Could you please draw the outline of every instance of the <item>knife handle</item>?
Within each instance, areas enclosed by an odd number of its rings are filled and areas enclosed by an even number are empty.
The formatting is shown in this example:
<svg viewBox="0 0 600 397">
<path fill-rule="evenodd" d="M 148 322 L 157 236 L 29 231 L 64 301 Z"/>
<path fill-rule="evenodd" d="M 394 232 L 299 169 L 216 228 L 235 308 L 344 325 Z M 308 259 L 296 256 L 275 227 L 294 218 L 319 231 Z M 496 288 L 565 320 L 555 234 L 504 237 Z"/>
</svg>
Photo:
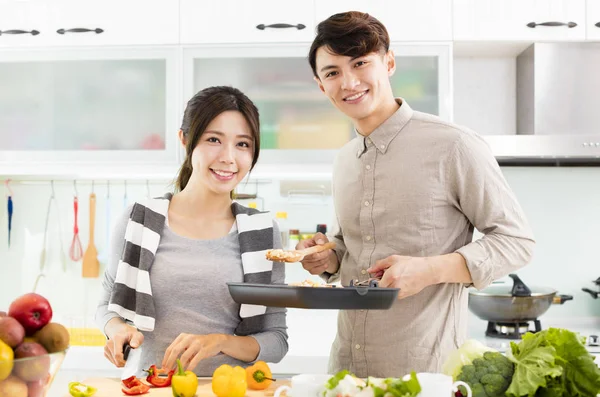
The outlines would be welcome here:
<svg viewBox="0 0 600 397">
<path fill-rule="evenodd" d="M 125 361 L 126 361 L 130 352 L 131 348 L 131 347 L 128 342 L 126 342 L 123 347 L 123 356 Z"/>
</svg>

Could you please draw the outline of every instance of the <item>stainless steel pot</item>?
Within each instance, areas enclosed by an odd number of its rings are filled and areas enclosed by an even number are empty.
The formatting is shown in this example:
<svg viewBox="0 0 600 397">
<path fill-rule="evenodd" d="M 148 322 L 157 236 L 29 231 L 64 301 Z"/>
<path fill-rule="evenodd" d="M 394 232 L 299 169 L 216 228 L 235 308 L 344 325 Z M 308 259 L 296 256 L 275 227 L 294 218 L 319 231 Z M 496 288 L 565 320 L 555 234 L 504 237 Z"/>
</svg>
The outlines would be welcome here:
<svg viewBox="0 0 600 397">
<path fill-rule="evenodd" d="M 471 311 L 478 317 L 483 320 L 495 322 L 520 322 L 531 321 L 537 319 L 547 311 L 551 304 L 561 304 L 574 298 L 570 295 L 557 295 L 557 290 L 546 287 L 534 287 L 530 288 L 524 284 L 516 274 L 509 275 L 513 280 L 513 285 L 494 285 L 480 291 L 474 290 L 470 291 L 468 306 Z"/>
</svg>

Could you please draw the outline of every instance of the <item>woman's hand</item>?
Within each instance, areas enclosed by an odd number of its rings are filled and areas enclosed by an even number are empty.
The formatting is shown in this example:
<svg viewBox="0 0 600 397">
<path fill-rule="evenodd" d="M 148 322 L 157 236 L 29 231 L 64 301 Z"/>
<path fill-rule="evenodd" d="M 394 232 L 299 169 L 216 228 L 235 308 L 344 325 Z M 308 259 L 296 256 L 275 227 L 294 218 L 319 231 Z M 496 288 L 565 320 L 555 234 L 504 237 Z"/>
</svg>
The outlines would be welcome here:
<svg viewBox="0 0 600 397">
<path fill-rule="evenodd" d="M 123 323 L 113 335 L 106 343 L 104 349 L 104 356 L 117 367 L 122 367 L 126 364 L 123 355 L 123 347 L 127 341 L 132 348 L 137 348 L 142 345 L 144 338 L 143 334 L 134 327 Z"/>
<path fill-rule="evenodd" d="M 176 338 L 166 350 L 162 363 L 162 367 L 166 369 L 171 369 L 175 368 L 177 358 L 180 358 L 183 367 L 187 370 L 193 371 L 201 360 L 218 355 L 222 350 L 224 345 L 227 340 L 227 336 L 222 334 L 195 335 L 182 333 Z"/>
</svg>

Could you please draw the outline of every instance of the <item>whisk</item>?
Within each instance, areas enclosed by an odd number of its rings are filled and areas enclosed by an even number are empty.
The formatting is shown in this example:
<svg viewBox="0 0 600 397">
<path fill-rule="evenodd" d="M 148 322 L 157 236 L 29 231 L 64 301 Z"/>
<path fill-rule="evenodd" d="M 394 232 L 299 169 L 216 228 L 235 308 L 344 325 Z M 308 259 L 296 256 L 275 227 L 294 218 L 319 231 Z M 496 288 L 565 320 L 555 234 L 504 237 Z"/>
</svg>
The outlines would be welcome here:
<svg viewBox="0 0 600 397">
<path fill-rule="evenodd" d="M 82 259 L 83 251 L 78 232 L 79 232 L 78 225 L 77 220 L 78 222 L 78 200 L 77 193 L 75 187 L 74 206 L 74 233 L 72 242 L 69 251 L 69 255 L 71 260 L 76 262 Z"/>
</svg>

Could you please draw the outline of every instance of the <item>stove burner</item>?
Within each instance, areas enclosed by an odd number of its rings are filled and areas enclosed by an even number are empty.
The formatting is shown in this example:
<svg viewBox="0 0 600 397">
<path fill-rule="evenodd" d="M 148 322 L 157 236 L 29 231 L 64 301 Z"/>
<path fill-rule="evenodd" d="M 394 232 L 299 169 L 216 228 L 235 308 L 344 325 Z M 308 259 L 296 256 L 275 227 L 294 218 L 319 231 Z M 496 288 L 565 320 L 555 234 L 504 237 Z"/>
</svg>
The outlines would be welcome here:
<svg viewBox="0 0 600 397">
<path fill-rule="evenodd" d="M 533 322 L 534 329 L 530 329 L 530 325 L 531 321 L 517 322 L 488 322 L 486 333 L 486 336 L 507 339 L 520 339 L 525 333 L 530 332 L 535 333 L 542 330 L 540 320 L 535 319 Z"/>
</svg>

